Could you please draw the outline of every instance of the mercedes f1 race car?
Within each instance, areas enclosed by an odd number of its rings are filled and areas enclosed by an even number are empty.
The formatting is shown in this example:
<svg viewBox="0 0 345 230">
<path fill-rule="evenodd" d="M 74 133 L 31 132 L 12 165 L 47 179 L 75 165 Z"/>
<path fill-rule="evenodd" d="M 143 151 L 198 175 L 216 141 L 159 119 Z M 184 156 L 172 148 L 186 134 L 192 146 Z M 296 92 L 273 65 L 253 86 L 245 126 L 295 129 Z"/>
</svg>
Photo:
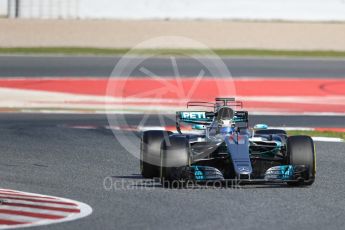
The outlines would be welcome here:
<svg viewBox="0 0 345 230">
<path fill-rule="evenodd" d="M 182 182 L 204 183 L 212 181 L 225 182 L 233 180 L 237 180 L 244 184 L 284 183 L 295 186 L 314 184 L 316 170 L 316 158 L 313 140 L 308 136 L 288 136 L 284 130 L 270 128 L 263 124 L 256 125 L 252 128 L 248 128 L 248 112 L 241 110 L 243 104 L 233 98 L 216 98 L 215 102 L 187 102 L 187 108 L 194 107 L 204 107 L 209 109 L 205 111 L 180 111 L 176 113 L 176 132 L 153 130 L 143 132 L 141 140 L 140 167 L 142 176 L 146 178 L 160 178 L 163 184 L 174 182 Z M 192 130 L 185 134 L 182 129 L 183 125 L 190 125 Z"/>
</svg>

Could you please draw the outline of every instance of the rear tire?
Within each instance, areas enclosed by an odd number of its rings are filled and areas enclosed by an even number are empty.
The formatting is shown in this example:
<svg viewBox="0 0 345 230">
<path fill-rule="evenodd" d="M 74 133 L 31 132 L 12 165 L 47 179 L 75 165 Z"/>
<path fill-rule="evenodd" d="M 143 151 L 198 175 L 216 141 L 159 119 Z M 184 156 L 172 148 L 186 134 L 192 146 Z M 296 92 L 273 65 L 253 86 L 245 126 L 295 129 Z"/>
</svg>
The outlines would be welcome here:
<svg viewBox="0 0 345 230">
<path fill-rule="evenodd" d="M 153 130 L 151 131 L 146 131 L 142 134 L 140 151 L 140 165 L 141 175 L 145 178 L 152 178 L 159 177 L 160 173 L 160 158 L 161 144 L 163 139 L 168 137 L 173 133 L 169 131 Z"/>
<path fill-rule="evenodd" d="M 307 136 L 290 136 L 287 140 L 287 158 L 288 164 L 295 165 L 304 165 L 308 167 L 308 172 L 306 178 L 301 182 L 288 182 L 288 184 L 293 186 L 306 185 L 311 185 L 315 182 L 316 168 L 316 158 L 315 154 L 314 143 L 311 137 Z"/>
<path fill-rule="evenodd" d="M 163 186 L 170 186 L 167 184 L 173 184 L 176 182 L 181 181 L 182 177 L 183 170 L 178 170 L 184 166 L 188 166 L 190 163 L 190 152 L 189 139 L 184 136 L 170 136 L 168 140 L 163 140 L 162 144 L 161 155 L 161 159 L 160 176 Z"/>
</svg>

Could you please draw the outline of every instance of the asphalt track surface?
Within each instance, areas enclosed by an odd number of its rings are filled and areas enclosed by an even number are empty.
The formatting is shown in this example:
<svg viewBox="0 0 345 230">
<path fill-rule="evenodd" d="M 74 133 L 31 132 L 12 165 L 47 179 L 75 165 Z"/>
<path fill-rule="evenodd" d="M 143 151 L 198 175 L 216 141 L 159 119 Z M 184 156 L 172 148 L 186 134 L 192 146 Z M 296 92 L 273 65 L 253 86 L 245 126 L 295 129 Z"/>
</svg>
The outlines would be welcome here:
<svg viewBox="0 0 345 230">
<path fill-rule="evenodd" d="M 93 209 L 93 214 L 86 218 L 70 222 L 39 227 L 36 229 L 203 229 L 342 229 L 344 225 L 345 201 L 343 194 L 345 187 L 345 178 L 343 174 L 343 164 L 345 160 L 344 143 L 316 143 L 317 154 L 317 180 L 312 187 L 294 188 L 283 186 L 247 186 L 240 189 L 201 188 L 197 189 L 164 189 L 152 180 L 143 180 L 139 173 L 139 161 L 127 152 L 117 140 L 112 132 L 102 127 L 108 124 L 106 117 L 101 115 L 0 114 L 0 131 L 1 161 L 0 165 L 1 187 L 65 197 L 88 203 Z M 294 119 L 274 117 L 270 124 L 275 125 L 282 125 L 295 122 Z M 332 123 L 333 117 L 310 117 L 315 124 Z M 140 123 L 141 115 L 125 115 L 128 122 L 134 124 Z M 150 117 L 147 124 L 158 125 L 156 117 Z M 76 129 L 75 126 L 94 126 L 94 129 Z M 253 116 L 251 121 L 256 122 L 262 120 L 262 116 Z M 334 119 L 344 124 L 344 117 L 339 117 Z M 132 145 L 139 145 L 138 141 Z"/>
<path fill-rule="evenodd" d="M 83 56 L 11 56 L 0 56 L 0 77 L 70 77 L 82 76 L 97 77 L 107 77 L 111 75 L 112 71 L 120 59 L 119 57 L 113 57 L 91 56 L 87 57 Z M 249 58 L 223 58 L 224 62 L 230 71 L 233 77 L 292 77 L 315 78 L 322 77 L 345 78 L 345 59 L 295 58 Z M 159 76 L 174 76 L 174 72 L 172 66 L 170 58 L 152 58 L 144 60 L 139 67 L 144 67 Z M 182 76 L 198 76 L 200 69 L 205 69 L 198 60 L 189 58 L 177 58 L 177 65 Z M 146 76 L 137 67 L 129 74 L 132 76 Z M 206 69 L 205 76 L 210 76 L 210 71 Z M 138 60 L 138 58 L 132 58 L 132 60 Z"/>
<path fill-rule="evenodd" d="M 221 229 L 342 229 L 345 223 L 344 215 L 345 211 L 345 179 L 343 175 L 345 156 L 345 143 L 317 143 L 317 179 L 313 187 L 293 188 L 282 186 L 247 186 L 240 189 L 165 189 L 153 181 L 143 179 L 139 174 L 139 160 L 127 152 L 114 136 L 113 132 L 103 127 L 109 124 L 105 115 L 24 114 L 0 114 L 0 137 L 1 156 L 0 169 L 1 187 L 68 198 L 87 203 L 94 209 L 92 215 L 81 220 L 53 225 L 37 227 L 39 229 Z M 42 57 L 0 56 L 0 77 L 24 77 L 28 76 L 47 77 L 89 76 L 100 77 L 109 76 L 119 58 L 105 57 Z M 286 59 L 230 58 L 224 60 L 235 77 L 337 77 L 341 78 L 345 76 L 345 60 L 297 59 Z M 265 123 L 276 126 L 345 127 L 345 116 L 251 116 L 251 123 Z M 169 59 L 154 59 L 143 65 L 160 76 L 171 76 L 173 72 Z M 195 61 L 178 59 L 177 61 L 183 76 L 196 76 L 199 65 Z M 138 115 L 124 115 L 129 125 L 137 125 L 142 118 Z M 156 117 L 150 117 L 146 125 L 158 125 Z M 133 71 L 132 76 L 141 76 L 140 71 Z M 77 130 L 77 126 L 94 128 Z M 171 119 L 166 119 L 167 125 L 173 124 Z M 109 178 L 115 187 L 109 188 Z M 139 141 L 132 144 L 139 145 Z"/>
</svg>

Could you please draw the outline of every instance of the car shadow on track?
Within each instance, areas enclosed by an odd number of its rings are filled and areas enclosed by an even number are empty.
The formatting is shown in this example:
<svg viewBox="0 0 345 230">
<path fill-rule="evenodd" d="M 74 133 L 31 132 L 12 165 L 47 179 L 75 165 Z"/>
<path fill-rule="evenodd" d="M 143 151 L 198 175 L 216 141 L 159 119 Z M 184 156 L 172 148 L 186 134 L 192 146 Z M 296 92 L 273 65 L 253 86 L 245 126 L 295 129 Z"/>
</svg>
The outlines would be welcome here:
<svg viewBox="0 0 345 230">
<path fill-rule="evenodd" d="M 130 174 L 132 175 L 124 176 L 111 176 L 112 178 L 121 179 L 146 179 L 144 178 L 143 178 L 141 174 Z"/>
<path fill-rule="evenodd" d="M 163 186 L 159 178 L 149 179 L 142 177 L 141 174 L 130 174 L 132 175 L 118 176 L 110 176 L 115 180 L 119 182 L 127 184 L 131 187 L 137 189 L 161 188 L 172 189 L 177 189 L 175 188 L 182 189 L 273 189 L 292 188 L 286 184 L 269 184 L 251 185 L 247 184 L 242 186 L 240 183 L 228 185 L 229 186 L 225 186 L 218 184 L 211 184 L 206 185 L 202 184 L 188 184 L 188 186 L 183 185 L 173 186 Z"/>
</svg>

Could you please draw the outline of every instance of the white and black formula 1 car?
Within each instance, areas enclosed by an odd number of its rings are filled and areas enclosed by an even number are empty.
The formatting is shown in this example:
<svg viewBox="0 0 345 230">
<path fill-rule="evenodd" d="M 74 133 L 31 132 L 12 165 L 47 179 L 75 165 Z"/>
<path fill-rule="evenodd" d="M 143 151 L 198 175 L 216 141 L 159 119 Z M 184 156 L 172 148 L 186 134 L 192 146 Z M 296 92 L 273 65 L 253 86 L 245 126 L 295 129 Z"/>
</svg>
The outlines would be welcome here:
<svg viewBox="0 0 345 230">
<path fill-rule="evenodd" d="M 250 129 L 248 125 L 248 112 L 233 110 L 242 106 L 242 102 L 237 101 L 233 98 L 216 98 L 215 102 L 188 102 L 187 109 L 193 106 L 211 108 L 210 111 L 180 111 L 176 113 L 176 132 L 153 130 L 143 132 L 141 140 L 141 146 L 140 163 L 142 176 L 146 178 L 160 178 L 164 183 L 177 181 L 182 182 L 186 181 L 196 183 L 215 181 L 226 182 L 232 180 L 239 180 L 243 184 L 250 183 L 284 183 L 295 186 L 314 184 L 316 170 L 316 158 L 313 140 L 308 136 L 288 136 L 284 130 L 272 129 L 263 124 L 259 124 Z M 181 125 L 191 124 L 193 131 L 182 134 Z"/>
</svg>

